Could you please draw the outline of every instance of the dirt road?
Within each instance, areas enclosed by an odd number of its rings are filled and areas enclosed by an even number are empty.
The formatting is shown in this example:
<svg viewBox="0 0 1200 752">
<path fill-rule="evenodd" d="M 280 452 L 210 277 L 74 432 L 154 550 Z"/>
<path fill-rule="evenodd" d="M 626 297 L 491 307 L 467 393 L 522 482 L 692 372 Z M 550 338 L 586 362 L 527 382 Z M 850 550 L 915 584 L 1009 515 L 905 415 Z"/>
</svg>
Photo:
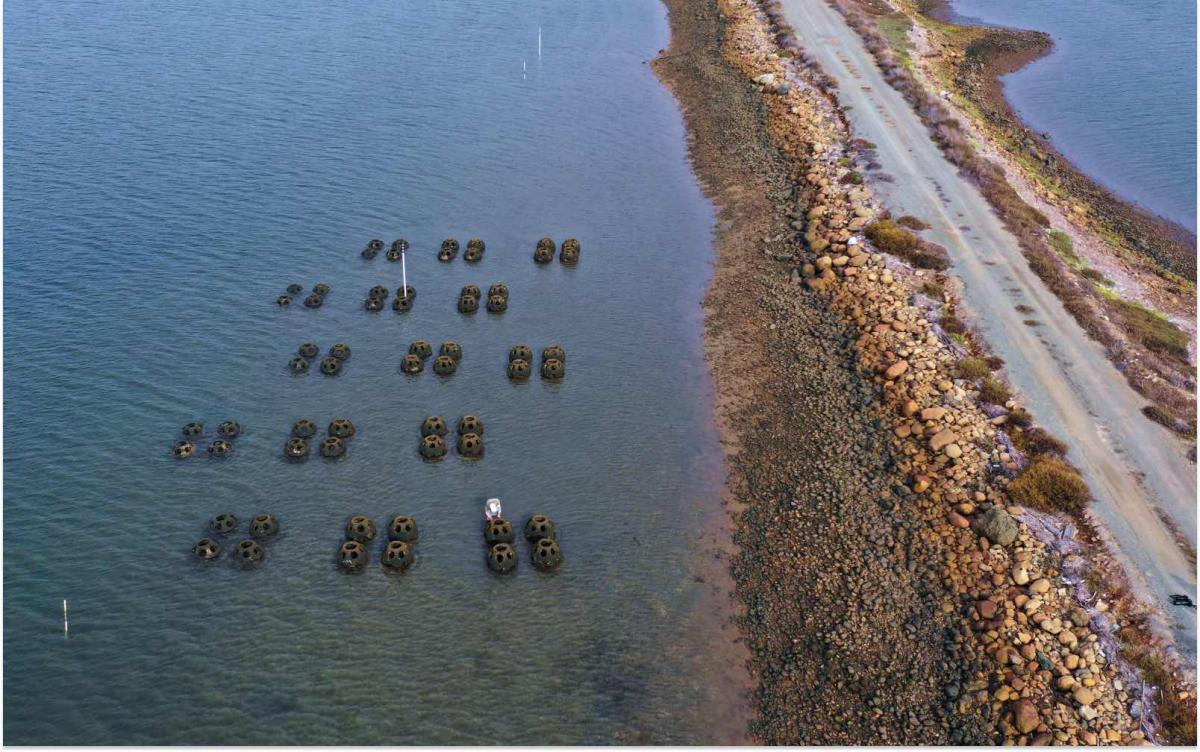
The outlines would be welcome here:
<svg viewBox="0 0 1200 752">
<path fill-rule="evenodd" d="M 945 159 L 908 103 L 887 84 L 857 35 L 824 0 L 783 0 L 784 11 L 802 44 L 839 83 L 839 95 L 857 135 L 876 144 L 879 164 L 895 181 L 872 180 L 872 187 L 894 214 L 912 214 L 933 225 L 924 235 L 949 249 L 955 275 L 962 279 L 970 323 L 1008 364 L 1004 374 L 1040 423 L 1070 444 L 1070 460 L 1078 466 L 1096 495 L 1093 512 L 1115 537 L 1136 584 L 1173 619 L 1179 652 L 1195 662 L 1196 611 L 1168 606 L 1168 595 L 1180 592 L 1196 598 L 1196 569 L 1159 515 L 1164 515 L 1196 545 L 1196 471 L 1175 438 L 1139 412 L 1147 402 L 1132 390 L 1098 344 L 1090 339 L 1028 266 L 1014 237 L 1006 231 L 978 190 Z"/>
</svg>

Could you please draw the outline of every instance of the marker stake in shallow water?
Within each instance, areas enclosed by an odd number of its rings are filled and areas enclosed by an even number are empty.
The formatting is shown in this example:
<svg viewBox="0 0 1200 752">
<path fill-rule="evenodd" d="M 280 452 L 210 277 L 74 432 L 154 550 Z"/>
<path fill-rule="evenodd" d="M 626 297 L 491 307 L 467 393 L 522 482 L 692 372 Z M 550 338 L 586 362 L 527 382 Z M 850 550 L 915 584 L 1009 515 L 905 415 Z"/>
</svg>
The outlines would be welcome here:
<svg viewBox="0 0 1200 752">
<path fill-rule="evenodd" d="M 63 609 L 64 631 L 64 639 L 68 636 L 69 631 L 68 610 L 68 604 L 67 599 L 63 598 Z"/>
</svg>

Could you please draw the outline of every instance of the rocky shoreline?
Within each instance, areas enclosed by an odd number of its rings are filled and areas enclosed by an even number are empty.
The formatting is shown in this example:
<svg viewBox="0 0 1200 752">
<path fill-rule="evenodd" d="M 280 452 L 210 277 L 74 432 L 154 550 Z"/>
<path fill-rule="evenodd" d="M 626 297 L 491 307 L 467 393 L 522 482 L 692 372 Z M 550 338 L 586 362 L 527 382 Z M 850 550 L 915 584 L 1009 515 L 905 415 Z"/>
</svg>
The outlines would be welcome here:
<svg viewBox="0 0 1200 752">
<path fill-rule="evenodd" d="M 943 325 L 953 319 L 954 279 L 917 269 L 862 242 L 856 234 L 883 214 L 856 170 L 869 158 L 867 145 L 854 142 L 828 84 L 781 27 L 749 0 L 668 0 L 672 45 L 653 65 L 683 106 L 694 166 L 719 211 L 717 262 L 707 298 L 707 345 L 727 452 L 728 489 L 737 511 L 733 570 L 755 690 L 752 737 L 766 743 L 850 744 L 1139 743 L 1154 739 L 1158 726 L 1150 691 L 1136 672 L 1118 658 L 1112 633 L 1128 620 L 1105 594 L 1090 591 L 1083 552 L 1064 519 L 1015 506 L 1006 486 L 1028 460 L 1004 432 L 1007 421 L 1022 410 L 1009 400 L 984 405 L 991 379 L 964 374 L 964 361 L 984 355 L 970 338 L 953 338 Z"/>
</svg>

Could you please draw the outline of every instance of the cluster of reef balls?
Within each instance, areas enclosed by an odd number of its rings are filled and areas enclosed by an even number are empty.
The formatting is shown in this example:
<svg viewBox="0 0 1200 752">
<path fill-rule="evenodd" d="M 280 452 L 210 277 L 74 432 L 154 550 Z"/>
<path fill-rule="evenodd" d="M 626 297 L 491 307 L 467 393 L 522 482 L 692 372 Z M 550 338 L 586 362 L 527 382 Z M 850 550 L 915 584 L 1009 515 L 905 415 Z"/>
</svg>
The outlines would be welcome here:
<svg viewBox="0 0 1200 752">
<path fill-rule="evenodd" d="M 345 362 L 351 355 L 351 350 L 349 346 L 343 343 L 336 343 L 329 350 L 326 356 L 319 361 L 319 371 L 328 376 L 335 376 L 341 373 Z M 306 342 L 298 347 L 297 355 L 289 361 L 288 368 L 292 374 L 305 374 L 310 370 L 311 364 L 320 354 L 320 348 L 316 343 Z"/>
<path fill-rule="evenodd" d="M 428 462 L 435 462 L 442 460 L 449 452 L 448 438 L 449 426 L 442 416 L 427 416 L 420 426 L 421 437 L 419 447 L 419 455 Z M 483 421 L 475 415 L 465 415 L 459 419 L 456 429 L 456 448 L 459 456 L 465 459 L 481 459 L 484 453 L 483 435 L 484 431 Z"/>
<path fill-rule="evenodd" d="M 312 287 L 311 294 L 304 298 L 303 303 L 306 308 L 319 308 L 323 305 L 325 297 L 330 293 L 331 289 L 329 285 L 324 283 L 317 283 Z M 295 298 L 299 297 L 304 291 L 303 285 L 292 283 L 286 288 L 286 292 L 276 298 L 276 302 L 279 307 L 289 307 Z"/>
<path fill-rule="evenodd" d="M 265 549 L 263 544 L 275 538 L 280 531 L 279 520 L 273 514 L 263 513 L 252 517 L 249 526 L 249 537 L 238 542 L 234 548 L 230 557 L 235 564 L 244 567 L 256 566 L 265 560 Z M 192 547 L 193 554 L 201 560 L 211 562 L 220 559 L 223 550 L 222 539 L 236 532 L 239 527 L 239 519 L 233 513 L 220 513 L 211 519 L 208 526 L 209 536 L 201 539 Z"/>
<path fill-rule="evenodd" d="M 401 372 L 408 375 L 418 375 L 424 371 L 426 361 L 433 357 L 433 349 L 430 342 L 423 340 L 415 340 L 410 345 L 407 353 L 402 360 L 400 366 Z M 456 372 L 463 355 L 463 350 L 460 344 L 454 341 L 446 341 L 441 344 L 437 357 L 433 359 L 432 369 L 438 376 L 451 376 Z"/>
<path fill-rule="evenodd" d="M 228 420 L 219 424 L 217 430 L 217 437 L 208 443 L 207 450 L 210 456 L 221 458 L 227 457 L 233 453 L 235 439 L 241 435 L 242 431 L 240 424 L 236 421 Z M 194 456 L 205 433 L 205 427 L 203 423 L 197 421 L 186 424 L 182 429 L 182 433 L 185 438 L 176 442 L 172 449 L 172 456 L 178 459 L 186 459 Z"/>
<path fill-rule="evenodd" d="M 415 544 L 418 538 L 417 522 L 411 517 L 401 515 L 392 518 L 387 530 L 387 541 L 382 550 L 381 563 L 386 570 L 393 572 L 403 572 L 411 566 L 415 559 Z M 354 515 L 345 526 L 345 540 L 338 549 L 337 558 L 338 567 L 347 572 L 359 571 L 369 564 L 370 556 L 368 545 L 378 537 L 378 530 L 374 521 L 365 515 Z"/>
<path fill-rule="evenodd" d="M 524 536 L 531 546 L 531 561 L 534 567 L 542 571 L 550 571 L 560 566 L 563 561 L 562 551 L 557 539 L 555 525 L 549 517 L 543 514 L 535 514 L 525 523 Z M 512 522 L 502 517 L 495 517 L 485 521 L 484 540 L 488 547 L 487 564 L 491 570 L 500 574 L 509 574 L 517 568 L 517 557 L 515 545 L 516 537 Z"/>
<path fill-rule="evenodd" d="M 566 353 L 564 348 L 560 345 L 555 344 L 544 348 L 541 353 L 541 375 L 544 380 L 555 382 L 563 380 L 565 376 Z M 533 350 L 527 345 L 519 344 L 510 348 L 508 359 L 508 377 L 515 381 L 524 381 L 529 379 L 532 373 Z"/>
<path fill-rule="evenodd" d="M 353 422 L 345 418 L 335 418 L 327 427 L 326 436 L 319 444 L 319 455 L 328 459 L 336 459 L 346 456 L 349 441 L 357 433 Z M 287 460 L 302 461 L 307 459 L 310 453 L 311 443 L 318 433 L 318 425 L 310 419 L 299 419 L 293 425 L 290 435 L 284 446 L 284 455 Z"/>
</svg>

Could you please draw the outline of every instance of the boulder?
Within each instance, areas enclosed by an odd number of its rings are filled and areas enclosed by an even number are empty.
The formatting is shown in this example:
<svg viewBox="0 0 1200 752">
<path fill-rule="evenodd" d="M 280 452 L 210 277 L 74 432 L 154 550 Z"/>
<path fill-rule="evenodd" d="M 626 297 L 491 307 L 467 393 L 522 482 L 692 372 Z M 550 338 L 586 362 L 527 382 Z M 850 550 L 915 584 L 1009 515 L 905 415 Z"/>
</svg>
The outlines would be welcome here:
<svg viewBox="0 0 1200 752">
<path fill-rule="evenodd" d="M 1013 720 L 1015 728 L 1022 734 L 1028 734 L 1035 730 L 1039 724 L 1040 720 L 1036 707 L 1030 699 L 1021 699 L 1013 704 Z"/>
<path fill-rule="evenodd" d="M 1019 531 L 1018 523 L 1007 511 L 997 507 L 993 507 L 974 519 L 972 525 L 974 531 L 994 543 L 1003 546 L 1007 546 L 1015 540 Z"/>
</svg>

